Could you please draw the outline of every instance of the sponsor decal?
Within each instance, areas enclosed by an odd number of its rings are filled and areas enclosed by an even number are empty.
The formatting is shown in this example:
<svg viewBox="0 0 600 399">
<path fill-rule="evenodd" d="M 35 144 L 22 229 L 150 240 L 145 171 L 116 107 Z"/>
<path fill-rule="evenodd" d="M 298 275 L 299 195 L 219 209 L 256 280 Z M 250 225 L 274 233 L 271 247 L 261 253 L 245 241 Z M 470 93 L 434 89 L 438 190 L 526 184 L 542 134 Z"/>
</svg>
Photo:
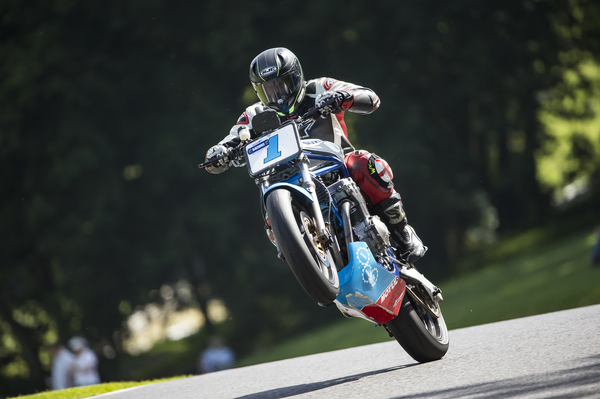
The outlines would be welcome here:
<svg viewBox="0 0 600 399">
<path fill-rule="evenodd" d="M 270 67 L 263 69 L 260 73 L 261 76 L 266 76 L 264 75 L 270 74 L 276 72 L 277 72 L 278 68 L 275 66 L 271 66 L 273 67 Z"/>
<path fill-rule="evenodd" d="M 370 261 L 370 251 L 367 249 L 363 247 L 359 247 L 356 253 L 357 260 L 364 266 L 370 266 L 369 259 Z"/>
<path fill-rule="evenodd" d="M 359 263 L 363 265 L 362 275 L 362 279 L 364 283 L 369 284 L 374 287 L 377 281 L 379 272 L 376 268 L 372 268 L 370 264 L 370 259 L 371 255 L 369 250 L 361 246 L 356 252 L 356 257 Z"/>
<path fill-rule="evenodd" d="M 393 308 L 395 309 L 396 307 L 399 303 L 403 299 L 405 291 L 404 293 L 403 291 L 402 295 L 400 295 L 394 304 Z"/>
<path fill-rule="evenodd" d="M 268 146 L 269 144 L 269 139 L 267 139 L 249 148 L 248 149 L 247 151 L 250 155 Z"/>
<path fill-rule="evenodd" d="M 386 299 L 390 293 L 391 293 L 398 283 L 399 279 L 400 278 L 396 277 L 394 279 L 382 294 L 379 299 L 378 302 L 382 303 L 383 304 Z"/>
<path fill-rule="evenodd" d="M 370 174 L 377 174 L 377 172 L 371 160 L 369 160 L 367 165 L 369 170 Z"/>
<path fill-rule="evenodd" d="M 379 274 L 378 270 L 373 268 L 369 265 L 367 265 L 363 267 L 362 278 L 363 282 L 370 284 L 371 286 L 375 286 L 376 283 L 378 278 L 378 274 Z"/>
<path fill-rule="evenodd" d="M 321 143 L 323 141 L 316 139 L 312 140 L 303 140 L 303 142 L 302 143 L 306 145 L 313 145 Z"/>
</svg>

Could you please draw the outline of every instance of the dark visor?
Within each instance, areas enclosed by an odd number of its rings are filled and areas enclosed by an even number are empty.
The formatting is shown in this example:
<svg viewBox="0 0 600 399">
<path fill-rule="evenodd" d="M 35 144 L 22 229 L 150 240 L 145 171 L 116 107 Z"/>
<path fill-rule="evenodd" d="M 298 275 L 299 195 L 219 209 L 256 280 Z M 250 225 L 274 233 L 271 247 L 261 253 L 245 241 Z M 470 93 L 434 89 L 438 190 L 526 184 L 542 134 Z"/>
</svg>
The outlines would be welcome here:
<svg viewBox="0 0 600 399">
<path fill-rule="evenodd" d="M 256 91 L 259 98 L 264 104 L 269 104 L 276 105 L 280 99 L 285 102 L 292 93 L 294 93 L 300 84 L 300 76 L 294 74 L 290 74 L 285 76 L 275 79 L 266 82 L 255 86 Z"/>
</svg>

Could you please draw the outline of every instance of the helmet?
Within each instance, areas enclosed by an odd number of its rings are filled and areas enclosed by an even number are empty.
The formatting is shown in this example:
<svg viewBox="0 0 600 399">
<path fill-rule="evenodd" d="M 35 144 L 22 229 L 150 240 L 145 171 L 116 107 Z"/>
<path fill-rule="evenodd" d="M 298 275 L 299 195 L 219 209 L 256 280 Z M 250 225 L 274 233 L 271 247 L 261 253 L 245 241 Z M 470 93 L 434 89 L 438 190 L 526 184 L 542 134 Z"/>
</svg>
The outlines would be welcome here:
<svg viewBox="0 0 600 399">
<path fill-rule="evenodd" d="M 279 115 L 284 116 L 292 114 L 297 111 L 297 107 L 303 100 L 305 92 L 305 84 L 303 72 L 299 61 L 295 55 L 287 49 L 283 48 L 273 48 L 264 51 L 254 58 L 250 65 L 250 69 L 249 76 L 254 89 L 262 103 L 266 106 L 275 110 Z"/>
</svg>

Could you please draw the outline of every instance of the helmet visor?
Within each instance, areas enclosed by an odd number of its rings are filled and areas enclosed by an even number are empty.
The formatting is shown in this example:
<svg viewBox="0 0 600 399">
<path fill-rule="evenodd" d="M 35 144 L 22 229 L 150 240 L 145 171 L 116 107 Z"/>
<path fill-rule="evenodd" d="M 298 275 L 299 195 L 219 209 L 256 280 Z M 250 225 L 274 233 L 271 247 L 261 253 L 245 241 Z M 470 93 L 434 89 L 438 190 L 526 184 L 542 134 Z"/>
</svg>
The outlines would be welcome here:
<svg viewBox="0 0 600 399">
<path fill-rule="evenodd" d="M 255 85 L 255 89 L 259 98 L 265 105 L 274 106 L 279 105 L 279 99 L 285 104 L 291 96 L 295 96 L 301 82 L 301 75 L 292 73 L 266 82 Z"/>
</svg>

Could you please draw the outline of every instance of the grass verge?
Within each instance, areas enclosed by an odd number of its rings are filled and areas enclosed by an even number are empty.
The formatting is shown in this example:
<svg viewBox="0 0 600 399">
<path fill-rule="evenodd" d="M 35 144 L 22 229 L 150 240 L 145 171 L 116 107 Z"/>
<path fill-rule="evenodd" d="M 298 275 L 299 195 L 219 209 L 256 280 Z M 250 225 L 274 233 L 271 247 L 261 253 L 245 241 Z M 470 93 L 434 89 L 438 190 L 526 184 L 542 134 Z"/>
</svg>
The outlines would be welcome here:
<svg viewBox="0 0 600 399">
<path fill-rule="evenodd" d="M 90 386 L 70 388 L 62 390 L 52 391 L 47 391 L 34 394 L 15 397 L 13 398 L 26 399 L 77 399 L 86 398 L 123 389 L 155 383 L 173 380 L 186 377 L 181 375 L 180 377 L 176 377 L 156 380 L 152 380 L 136 382 L 118 382 L 104 383 Z"/>
</svg>

